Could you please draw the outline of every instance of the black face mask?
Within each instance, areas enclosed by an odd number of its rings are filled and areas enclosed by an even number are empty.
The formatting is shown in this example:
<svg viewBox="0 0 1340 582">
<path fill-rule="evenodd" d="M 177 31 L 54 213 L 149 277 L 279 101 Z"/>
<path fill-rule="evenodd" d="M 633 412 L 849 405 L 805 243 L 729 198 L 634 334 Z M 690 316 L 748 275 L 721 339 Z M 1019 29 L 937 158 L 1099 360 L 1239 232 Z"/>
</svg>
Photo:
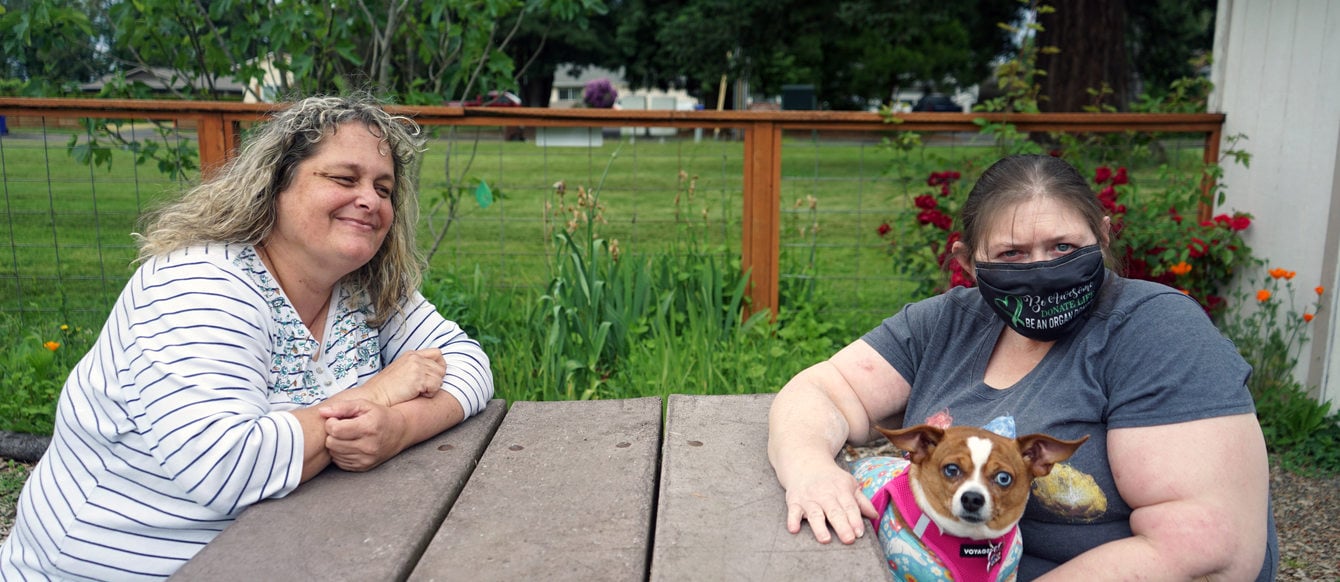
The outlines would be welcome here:
<svg viewBox="0 0 1340 582">
<path fill-rule="evenodd" d="M 1068 334 L 1083 322 L 1087 313 L 1096 302 L 1097 293 L 1103 282 L 1105 271 L 1100 245 L 1090 245 L 1051 261 L 1027 263 L 977 263 L 976 270 L 978 288 L 987 302 L 1011 329 L 1028 338 L 1040 341 L 1053 341 Z"/>
</svg>

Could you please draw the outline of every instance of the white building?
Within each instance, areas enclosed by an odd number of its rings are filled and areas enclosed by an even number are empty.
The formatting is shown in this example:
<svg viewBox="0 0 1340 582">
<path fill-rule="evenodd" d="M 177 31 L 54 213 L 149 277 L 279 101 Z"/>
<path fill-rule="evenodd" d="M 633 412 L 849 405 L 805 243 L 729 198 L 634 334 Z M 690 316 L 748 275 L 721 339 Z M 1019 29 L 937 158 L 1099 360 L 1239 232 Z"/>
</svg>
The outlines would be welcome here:
<svg viewBox="0 0 1340 582">
<path fill-rule="evenodd" d="M 1320 399 L 1340 406 L 1340 267 L 1340 120 L 1340 41 L 1340 3 L 1333 0 L 1219 0 L 1211 78 L 1215 86 L 1208 110 L 1226 114 L 1224 137 L 1242 134 L 1249 138 L 1237 145 L 1251 154 L 1250 167 L 1227 163 L 1223 177 L 1228 208 L 1251 213 L 1256 217 L 1245 238 L 1257 257 L 1269 259 L 1269 266 L 1297 271 L 1293 283 L 1299 305 L 1313 301 L 1317 285 L 1325 288 L 1321 313 L 1310 323 L 1311 344 L 1303 348 L 1295 375 L 1304 385 L 1316 388 Z"/>
</svg>

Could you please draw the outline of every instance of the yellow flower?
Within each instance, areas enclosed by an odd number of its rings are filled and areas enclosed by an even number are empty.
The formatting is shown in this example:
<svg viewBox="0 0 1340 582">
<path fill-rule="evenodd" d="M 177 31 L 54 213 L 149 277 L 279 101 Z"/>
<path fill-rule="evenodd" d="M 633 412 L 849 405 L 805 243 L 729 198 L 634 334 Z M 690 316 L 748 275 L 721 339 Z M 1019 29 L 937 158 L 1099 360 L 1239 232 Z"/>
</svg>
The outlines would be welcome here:
<svg viewBox="0 0 1340 582">
<path fill-rule="evenodd" d="M 1175 275 L 1180 276 L 1185 275 L 1192 270 L 1192 266 L 1184 261 L 1170 267 L 1169 270 Z"/>
<path fill-rule="evenodd" d="M 60 330 L 63 331 L 68 331 L 69 329 L 69 325 L 65 324 L 63 324 L 60 326 Z"/>
<path fill-rule="evenodd" d="M 1258 302 L 1265 302 L 1269 300 L 1271 296 L 1271 291 L 1263 289 L 1257 291 L 1256 296 Z"/>
<path fill-rule="evenodd" d="M 57 342 L 53 341 L 48 341 L 43 344 L 48 350 L 54 352 L 59 348 L 61 344 Z"/>
</svg>

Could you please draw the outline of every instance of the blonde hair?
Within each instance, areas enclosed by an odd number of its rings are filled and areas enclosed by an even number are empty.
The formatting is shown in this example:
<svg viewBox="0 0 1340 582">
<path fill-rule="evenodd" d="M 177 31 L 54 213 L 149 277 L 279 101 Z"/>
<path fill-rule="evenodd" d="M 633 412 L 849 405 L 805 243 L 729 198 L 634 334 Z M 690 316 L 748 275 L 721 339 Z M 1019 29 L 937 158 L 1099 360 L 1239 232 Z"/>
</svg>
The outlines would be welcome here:
<svg viewBox="0 0 1340 582">
<path fill-rule="evenodd" d="M 361 92 L 342 97 L 316 96 L 303 99 L 276 113 L 249 138 L 238 155 L 202 183 L 188 190 L 182 197 L 144 216 L 142 234 L 134 234 L 139 244 L 138 261 L 194 245 L 212 243 L 260 244 L 275 226 L 277 195 L 291 184 L 298 164 L 316 154 L 321 140 L 347 123 L 362 123 L 388 146 L 394 167 L 394 187 L 390 198 L 394 215 L 384 243 L 371 260 L 341 281 L 368 292 L 372 310 L 367 323 L 378 328 L 399 310 L 400 302 L 420 286 L 424 264 L 414 239 L 418 216 L 417 176 L 419 155 L 424 151 L 419 126 L 407 117 L 387 114 L 377 100 L 368 93 Z"/>
</svg>

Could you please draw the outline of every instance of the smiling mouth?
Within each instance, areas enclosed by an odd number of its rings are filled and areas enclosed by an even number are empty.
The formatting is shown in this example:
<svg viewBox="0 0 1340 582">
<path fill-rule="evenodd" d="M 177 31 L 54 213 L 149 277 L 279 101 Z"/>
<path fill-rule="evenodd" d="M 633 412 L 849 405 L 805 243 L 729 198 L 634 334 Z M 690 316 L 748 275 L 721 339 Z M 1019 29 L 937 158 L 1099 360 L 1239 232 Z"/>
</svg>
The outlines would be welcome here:
<svg viewBox="0 0 1340 582">
<path fill-rule="evenodd" d="M 371 223 L 356 219 L 350 218 L 340 218 L 340 220 L 361 229 L 370 230 L 377 230 L 377 227 Z"/>
</svg>

